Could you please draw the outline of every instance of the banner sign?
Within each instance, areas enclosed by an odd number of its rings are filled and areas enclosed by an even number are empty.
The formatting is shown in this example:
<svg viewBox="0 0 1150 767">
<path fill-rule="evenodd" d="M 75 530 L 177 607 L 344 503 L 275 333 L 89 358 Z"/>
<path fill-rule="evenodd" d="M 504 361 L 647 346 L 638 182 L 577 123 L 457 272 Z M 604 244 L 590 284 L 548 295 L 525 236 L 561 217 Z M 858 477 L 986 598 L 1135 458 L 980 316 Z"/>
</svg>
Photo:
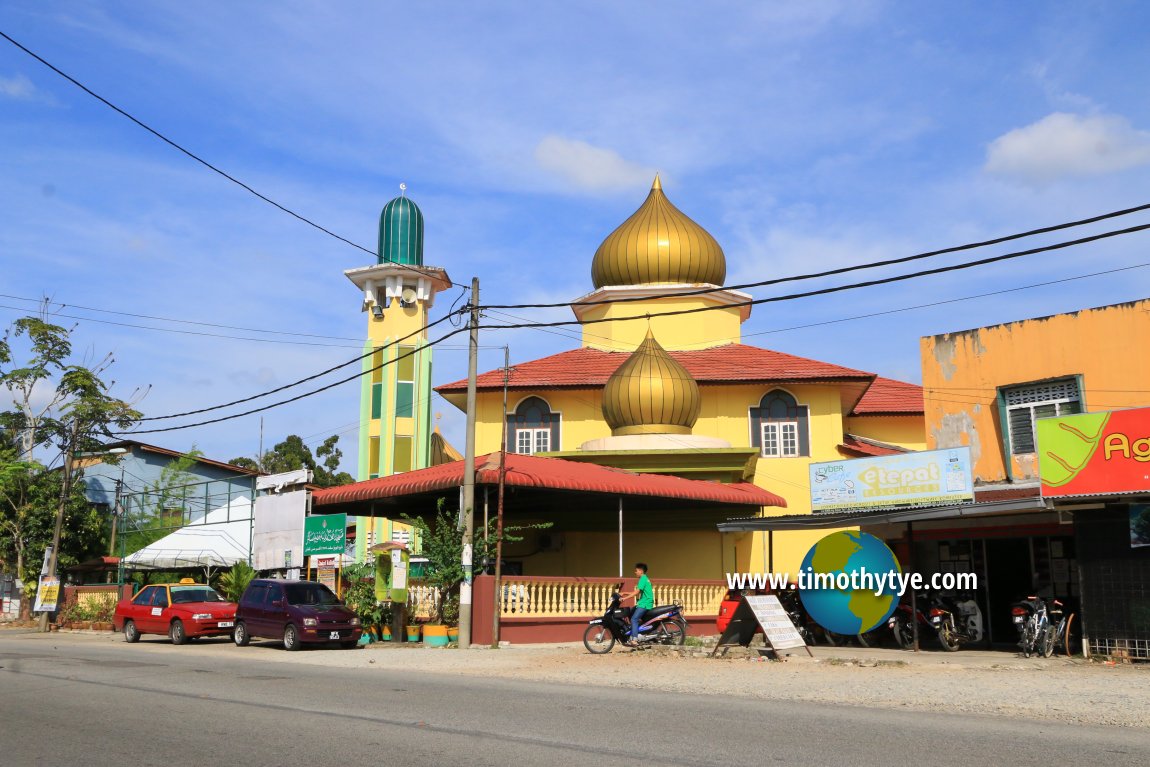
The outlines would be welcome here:
<svg viewBox="0 0 1150 767">
<path fill-rule="evenodd" d="M 303 538 L 303 556 L 310 556 L 320 554 L 342 554 L 346 547 L 346 529 L 347 519 L 346 514 L 333 514 L 307 517 L 304 521 Z"/>
<path fill-rule="evenodd" d="M 941 450 L 913 452 L 869 458 L 844 459 L 839 461 L 810 464 L 809 469 L 812 512 L 821 512 L 899 507 L 917 507 L 956 504 L 973 501 L 973 488 L 971 478 L 971 459 L 969 446 Z"/>
<path fill-rule="evenodd" d="M 1094 495 L 1150 491 L 1150 407 L 1127 410 L 1038 419 L 1035 423 L 1039 469 L 1043 497 Z"/>
<path fill-rule="evenodd" d="M 59 592 L 59 578 L 42 577 L 40 579 L 33 612 L 56 612 Z"/>
</svg>

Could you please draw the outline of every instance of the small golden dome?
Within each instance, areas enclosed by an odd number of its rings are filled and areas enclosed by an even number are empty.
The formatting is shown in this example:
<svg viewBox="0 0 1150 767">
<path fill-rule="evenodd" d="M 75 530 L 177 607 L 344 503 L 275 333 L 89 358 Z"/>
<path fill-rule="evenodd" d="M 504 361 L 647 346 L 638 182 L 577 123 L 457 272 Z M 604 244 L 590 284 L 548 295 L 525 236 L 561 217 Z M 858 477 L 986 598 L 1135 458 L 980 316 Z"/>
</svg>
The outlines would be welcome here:
<svg viewBox="0 0 1150 767">
<path fill-rule="evenodd" d="M 726 270 L 724 253 L 716 240 L 704 229 L 676 208 L 664 194 L 657 174 L 647 199 L 640 208 L 604 240 L 595 253 L 592 269 L 593 284 L 597 288 L 610 285 L 633 285 L 657 283 L 696 283 L 723 284 Z"/>
<path fill-rule="evenodd" d="M 614 436 L 638 434 L 689 434 L 698 416 L 701 404 L 699 389 L 695 380 L 683 366 L 671 358 L 648 329 L 647 337 L 632 354 L 609 378 L 604 389 L 602 409 L 605 418 Z"/>
</svg>

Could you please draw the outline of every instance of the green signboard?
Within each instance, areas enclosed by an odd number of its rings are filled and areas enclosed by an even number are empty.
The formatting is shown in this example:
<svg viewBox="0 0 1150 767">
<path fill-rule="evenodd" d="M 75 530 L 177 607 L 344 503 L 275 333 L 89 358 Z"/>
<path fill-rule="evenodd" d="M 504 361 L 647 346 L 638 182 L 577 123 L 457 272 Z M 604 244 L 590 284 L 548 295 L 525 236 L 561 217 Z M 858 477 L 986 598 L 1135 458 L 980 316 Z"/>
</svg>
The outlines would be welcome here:
<svg viewBox="0 0 1150 767">
<path fill-rule="evenodd" d="M 346 514 L 333 514 L 306 517 L 304 521 L 303 550 L 303 555 L 308 556 L 326 554 L 343 554 L 346 547 L 346 533 L 347 519 Z"/>
</svg>

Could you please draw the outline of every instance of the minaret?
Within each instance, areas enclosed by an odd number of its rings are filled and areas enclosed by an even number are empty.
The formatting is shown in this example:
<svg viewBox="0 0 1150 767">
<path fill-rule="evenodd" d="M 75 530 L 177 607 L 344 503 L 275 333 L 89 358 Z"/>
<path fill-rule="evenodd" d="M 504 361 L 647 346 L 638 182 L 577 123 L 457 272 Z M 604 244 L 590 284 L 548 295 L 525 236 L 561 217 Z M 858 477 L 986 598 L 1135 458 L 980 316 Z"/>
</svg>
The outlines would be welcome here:
<svg viewBox="0 0 1150 767">
<path fill-rule="evenodd" d="M 426 330 L 430 310 L 437 292 L 452 284 L 444 269 L 423 265 L 424 218 L 417 205 L 405 196 L 406 185 L 400 184 L 401 195 L 386 204 L 380 216 L 377 264 L 345 271 L 345 275 L 364 293 L 361 308 L 367 319 L 367 339 L 364 346 L 365 355 L 361 387 L 358 480 L 362 480 L 427 467 L 430 461 L 432 352 Z M 370 537 L 379 541 L 379 529 L 372 535 L 357 535 L 357 549 L 362 549 Z"/>
</svg>

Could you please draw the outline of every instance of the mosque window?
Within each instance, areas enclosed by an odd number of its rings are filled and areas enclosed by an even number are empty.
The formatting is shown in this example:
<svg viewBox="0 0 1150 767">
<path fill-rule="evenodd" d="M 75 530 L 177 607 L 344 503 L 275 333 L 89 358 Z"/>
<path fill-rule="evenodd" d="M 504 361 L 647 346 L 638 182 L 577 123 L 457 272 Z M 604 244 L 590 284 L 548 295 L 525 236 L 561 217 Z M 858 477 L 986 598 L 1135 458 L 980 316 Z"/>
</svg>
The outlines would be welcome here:
<svg viewBox="0 0 1150 767">
<path fill-rule="evenodd" d="M 413 416 L 414 405 L 415 347 L 400 346 L 397 359 L 396 409 L 395 413 L 396 417 L 404 417 L 409 418 Z"/>
<path fill-rule="evenodd" d="M 559 449 L 559 433 L 561 418 L 559 413 L 552 412 L 549 405 L 540 397 L 529 397 L 520 403 L 514 412 L 508 415 L 508 429 L 509 443 L 515 452 L 521 454 L 532 454 L 551 451 Z"/>
<path fill-rule="evenodd" d="M 371 419 L 381 419 L 382 409 L 383 369 L 383 351 L 377 348 L 371 356 Z"/>
<path fill-rule="evenodd" d="M 798 404 L 792 395 L 782 390 L 772 390 L 763 397 L 757 407 L 750 408 L 750 426 L 752 446 L 759 448 L 762 457 L 793 457 L 810 455 L 807 406 Z"/>
<path fill-rule="evenodd" d="M 395 436 L 393 446 L 393 473 L 399 473 L 411 471 L 413 467 L 413 439 L 409 436 Z"/>
</svg>

